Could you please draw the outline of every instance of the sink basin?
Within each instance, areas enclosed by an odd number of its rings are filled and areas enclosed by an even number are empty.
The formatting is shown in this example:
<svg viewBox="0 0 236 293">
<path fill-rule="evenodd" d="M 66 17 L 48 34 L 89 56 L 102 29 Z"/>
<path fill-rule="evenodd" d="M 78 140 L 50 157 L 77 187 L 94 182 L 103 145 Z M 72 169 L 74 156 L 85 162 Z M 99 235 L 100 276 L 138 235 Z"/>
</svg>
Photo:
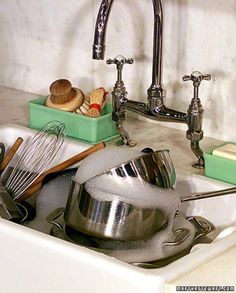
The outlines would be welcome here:
<svg viewBox="0 0 236 293">
<path fill-rule="evenodd" d="M 198 215 L 202 216 L 206 218 L 213 223 L 216 228 L 214 232 L 211 236 L 217 235 L 223 229 L 236 223 L 236 212 L 235 208 L 236 204 L 236 194 L 232 194 L 219 197 L 204 199 L 182 203 L 181 211 L 185 213 L 188 216 L 194 215 Z M 181 197 L 185 197 L 191 194 L 202 192 L 212 191 L 217 190 L 229 188 L 233 187 L 233 185 L 215 180 L 203 176 L 193 175 L 184 179 L 183 178 L 178 180 L 176 187 Z"/>
<path fill-rule="evenodd" d="M 164 292 L 167 283 L 218 255 L 236 244 L 236 232 L 212 244 L 210 249 L 207 247 L 189 254 L 163 268 L 150 270 L 139 268 L 86 248 L 75 245 L 29 228 L 0 219 L 0 257 L 1 261 L 0 270 L 1 279 L 0 286 L 0 292 L 40 292 L 114 292 L 141 292 Z M 230 195 L 221 197 L 190 202 L 182 204 L 181 209 L 187 216 L 200 215 L 206 218 L 215 225 L 216 231 L 213 237 L 225 228 L 234 224 L 236 219 L 235 207 L 236 203 L 236 196 Z M 183 197 L 192 193 L 227 188 L 231 185 L 201 176 L 181 177 L 181 173 L 178 178 L 176 189 Z M 18 136 L 25 138 L 35 132 L 27 128 L 14 125 L 5 125 L 0 127 L 0 139 L 8 148 Z M 66 159 L 91 146 L 67 139 L 62 151 L 63 157 L 59 158 L 57 163 Z"/>
</svg>

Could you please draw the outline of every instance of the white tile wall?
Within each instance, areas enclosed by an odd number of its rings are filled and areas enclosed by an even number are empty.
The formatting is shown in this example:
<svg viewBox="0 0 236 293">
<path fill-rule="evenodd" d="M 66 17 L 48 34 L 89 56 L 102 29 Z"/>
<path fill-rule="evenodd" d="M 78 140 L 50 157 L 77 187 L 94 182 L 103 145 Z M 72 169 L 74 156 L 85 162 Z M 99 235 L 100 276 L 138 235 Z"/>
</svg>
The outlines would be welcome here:
<svg viewBox="0 0 236 293">
<path fill-rule="evenodd" d="M 94 87 L 102 85 L 111 89 L 115 80 L 115 70 L 111 67 L 107 67 L 103 61 L 93 61 L 91 57 L 91 49 L 93 41 L 93 32 L 96 15 L 100 2 L 99 0 L 0 0 L 0 85 L 12 87 L 36 93 L 47 94 L 49 83 L 58 78 L 67 78 L 85 91 L 89 91 Z M 192 84 L 184 84 L 181 80 L 182 75 L 197 70 L 213 74 L 213 81 L 203 83 L 200 93 L 205 110 L 204 128 L 206 135 L 227 140 L 236 140 L 236 131 L 234 131 L 236 124 L 236 0 L 163 0 L 165 8 L 164 75 L 164 81 L 167 91 L 166 105 L 186 112 L 192 93 Z M 107 57 L 113 57 L 119 54 L 134 57 L 136 61 L 135 65 L 125 67 L 124 78 L 131 98 L 139 100 L 145 100 L 146 91 L 151 81 L 152 29 L 153 20 L 151 0 L 115 0 L 111 14 L 107 37 Z"/>
</svg>

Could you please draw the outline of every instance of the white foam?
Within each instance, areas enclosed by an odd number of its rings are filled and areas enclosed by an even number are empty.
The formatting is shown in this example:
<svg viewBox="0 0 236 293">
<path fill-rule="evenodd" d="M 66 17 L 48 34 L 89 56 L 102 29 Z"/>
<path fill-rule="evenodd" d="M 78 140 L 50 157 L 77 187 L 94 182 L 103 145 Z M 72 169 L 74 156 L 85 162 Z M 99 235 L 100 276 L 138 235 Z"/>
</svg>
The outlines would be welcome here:
<svg viewBox="0 0 236 293">
<path fill-rule="evenodd" d="M 106 240 L 100 240 L 101 250 L 105 253 L 120 260 L 131 263 L 134 262 L 144 262 L 158 260 L 172 256 L 182 251 L 191 246 L 195 234 L 193 226 L 180 215 L 176 216 L 175 214 L 176 208 L 179 202 L 178 197 L 175 191 L 173 191 L 155 188 L 147 188 L 148 185 L 145 181 L 142 191 L 145 192 L 142 199 L 141 194 L 137 194 L 137 199 L 134 195 L 143 183 L 135 183 L 136 189 L 131 190 L 131 189 L 124 185 L 129 191 L 130 198 L 126 196 L 126 198 L 115 195 L 116 197 L 131 203 L 135 202 L 149 207 L 153 204 L 165 210 L 168 215 L 168 224 L 166 228 L 158 232 L 153 236 L 147 240 L 132 241 L 126 242 L 122 241 Z M 36 200 L 37 216 L 34 220 L 26 225 L 37 230 L 48 234 L 52 226 L 53 225 L 47 223 L 46 220 L 47 215 L 56 208 L 65 206 L 70 183 L 70 176 L 73 174 L 69 174 L 65 176 L 61 176 L 46 184 L 39 193 Z M 174 231 L 180 228 L 184 228 L 189 230 L 191 234 L 181 245 L 175 246 L 163 246 L 163 243 L 170 241 L 174 241 L 175 235 Z M 95 192 L 94 196 L 97 196 L 98 199 L 108 200 L 109 198 L 107 193 L 101 194 Z M 160 191 L 157 193 L 150 192 L 151 189 Z"/>
<path fill-rule="evenodd" d="M 74 180 L 81 184 L 105 171 L 110 169 L 130 160 L 145 154 L 139 151 L 122 147 L 113 146 L 109 146 L 92 154 L 83 160 L 75 176 Z"/>
<path fill-rule="evenodd" d="M 101 201 L 105 201 L 120 200 L 136 207 L 143 208 L 154 208 L 161 210 L 167 219 L 169 224 L 171 225 L 174 217 L 181 204 L 180 198 L 178 193 L 174 189 L 168 188 L 160 188 L 156 186 L 150 184 L 140 178 L 132 178 L 128 177 L 124 178 L 120 178 L 120 183 L 118 178 L 111 175 L 104 174 L 104 175 L 96 177 L 90 180 L 85 183 L 85 187 L 92 197 L 96 199 Z"/>
<path fill-rule="evenodd" d="M 51 224 L 47 223 L 46 218 L 51 212 L 57 208 L 61 207 L 65 207 L 71 182 L 70 177 L 75 174 L 72 172 L 65 175 L 60 176 L 50 181 L 43 186 L 41 190 L 37 193 L 36 202 L 36 215 L 35 219 L 29 222 L 25 223 L 25 227 L 26 226 L 42 232 L 49 234 L 50 230 L 51 230 L 52 226 Z"/>
</svg>

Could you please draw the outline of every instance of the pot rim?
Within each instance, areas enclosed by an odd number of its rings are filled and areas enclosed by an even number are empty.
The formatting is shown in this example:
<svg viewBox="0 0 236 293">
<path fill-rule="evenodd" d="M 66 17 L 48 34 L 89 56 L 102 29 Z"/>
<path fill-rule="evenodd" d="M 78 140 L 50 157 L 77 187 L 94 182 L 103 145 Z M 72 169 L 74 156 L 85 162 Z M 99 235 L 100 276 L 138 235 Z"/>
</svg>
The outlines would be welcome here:
<svg viewBox="0 0 236 293">
<path fill-rule="evenodd" d="M 145 157 L 152 156 L 154 154 L 166 152 L 170 153 L 170 150 L 168 149 L 164 149 L 162 150 L 157 150 L 151 153 L 145 153 L 142 155 L 126 161 L 120 164 L 114 166 L 103 171 L 99 173 L 94 176 L 93 176 L 87 180 L 83 182 L 79 182 L 75 180 L 74 181 L 79 184 L 83 184 L 88 181 L 95 178 L 105 174 L 111 170 L 114 169 L 118 169 L 116 168 L 121 167 L 128 164 L 135 162 L 135 161 Z M 172 161 L 172 158 L 171 159 Z"/>
</svg>

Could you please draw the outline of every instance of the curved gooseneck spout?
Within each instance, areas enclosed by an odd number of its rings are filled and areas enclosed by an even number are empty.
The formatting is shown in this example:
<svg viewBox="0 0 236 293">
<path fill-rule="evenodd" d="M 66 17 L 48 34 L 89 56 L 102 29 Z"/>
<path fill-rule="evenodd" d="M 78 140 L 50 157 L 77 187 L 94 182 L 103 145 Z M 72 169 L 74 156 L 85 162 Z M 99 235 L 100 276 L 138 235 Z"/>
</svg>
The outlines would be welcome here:
<svg viewBox="0 0 236 293">
<path fill-rule="evenodd" d="M 165 91 L 162 82 L 162 58 L 163 36 L 163 11 L 162 4 L 161 0 L 152 0 L 153 4 L 154 18 L 154 29 L 153 52 L 152 80 L 152 84 L 148 90 L 148 95 L 147 104 L 142 103 L 134 101 L 127 100 L 125 104 L 126 109 L 127 109 L 154 120 L 180 122 L 187 123 L 187 117 L 186 113 L 181 112 L 166 108 L 163 102 L 163 99 L 165 95 Z M 113 2 L 113 0 L 102 0 L 98 14 L 96 23 L 94 40 L 93 51 L 93 59 L 99 60 L 104 59 L 105 53 L 105 45 L 106 33 L 107 25 L 111 10 Z"/>
<path fill-rule="evenodd" d="M 93 51 L 93 59 L 99 60 L 103 60 L 105 55 L 105 46 L 106 30 L 109 17 L 113 0 L 102 0 L 98 14 L 96 23 L 94 40 Z"/>
</svg>

